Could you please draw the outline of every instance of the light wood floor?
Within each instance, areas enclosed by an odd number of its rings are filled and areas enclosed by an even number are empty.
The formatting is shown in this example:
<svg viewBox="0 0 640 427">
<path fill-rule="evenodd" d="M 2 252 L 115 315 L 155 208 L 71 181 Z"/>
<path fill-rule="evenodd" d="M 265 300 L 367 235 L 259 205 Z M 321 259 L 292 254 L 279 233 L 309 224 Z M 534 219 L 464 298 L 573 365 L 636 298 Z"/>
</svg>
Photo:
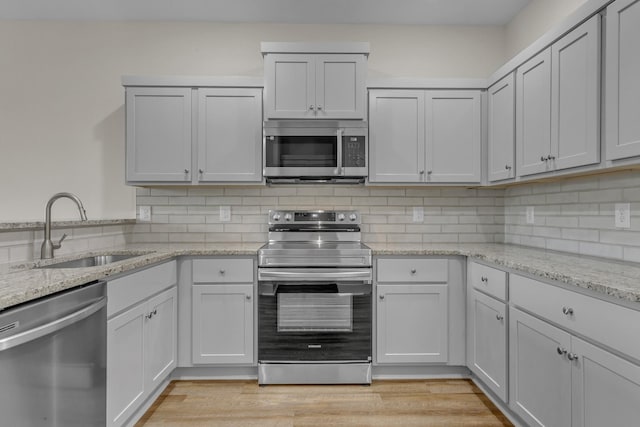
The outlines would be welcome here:
<svg viewBox="0 0 640 427">
<path fill-rule="evenodd" d="M 255 381 L 173 381 L 139 422 L 136 426 L 224 426 L 259 427 L 392 426 L 508 426 L 512 425 L 470 380 L 450 380 L 374 381 L 371 386 L 348 385 L 320 385 L 316 386 L 296 385 L 280 385 L 258 386 Z"/>
</svg>

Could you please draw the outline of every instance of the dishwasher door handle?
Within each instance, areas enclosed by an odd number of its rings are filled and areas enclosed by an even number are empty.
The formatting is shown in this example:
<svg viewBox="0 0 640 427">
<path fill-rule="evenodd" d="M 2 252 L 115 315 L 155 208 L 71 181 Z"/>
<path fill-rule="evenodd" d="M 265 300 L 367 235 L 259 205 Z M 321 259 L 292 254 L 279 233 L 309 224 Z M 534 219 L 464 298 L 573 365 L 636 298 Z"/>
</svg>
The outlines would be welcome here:
<svg viewBox="0 0 640 427">
<path fill-rule="evenodd" d="M 90 316 L 105 307 L 107 303 L 107 297 L 100 297 L 97 301 L 79 310 L 61 318 L 53 321 L 16 334 L 2 339 L 0 339 L 0 352 L 14 347 L 37 339 L 51 333 L 56 332 L 62 329 Z"/>
</svg>

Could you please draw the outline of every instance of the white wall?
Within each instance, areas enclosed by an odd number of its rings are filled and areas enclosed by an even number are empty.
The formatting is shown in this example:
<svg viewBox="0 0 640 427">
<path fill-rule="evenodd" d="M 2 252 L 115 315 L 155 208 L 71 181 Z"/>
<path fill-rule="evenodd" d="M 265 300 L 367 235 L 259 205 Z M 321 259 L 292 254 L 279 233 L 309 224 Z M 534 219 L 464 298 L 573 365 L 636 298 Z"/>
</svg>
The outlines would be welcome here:
<svg viewBox="0 0 640 427">
<path fill-rule="evenodd" d="M 262 75 L 262 59 L 259 49 L 259 41 L 367 41 L 371 42 L 370 77 L 486 77 L 504 61 L 504 29 L 500 27 L 434 27 L 422 26 L 314 25 L 106 22 L 59 22 L 13 21 L 0 24 L 0 149 L 0 222 L 42 220 L 45 202 L 54 192 L 67 191 L 76 193 L 83 201 L 91 219 L 135 218 L 135 190 L 124 185 L 124 105 L 120 77 L 124 74 L 164 75 Z M 70 202 L 60 201 L 54 210 L 54 219 L 76 219 L 78 214 Z"/>
<path fill-rule="evenodd" d="M 540 37 L 548 30 L 558 24 L 587 0 L 532 0 L 506 27 L 506 54 L 509 59 Z"/>
</svg>

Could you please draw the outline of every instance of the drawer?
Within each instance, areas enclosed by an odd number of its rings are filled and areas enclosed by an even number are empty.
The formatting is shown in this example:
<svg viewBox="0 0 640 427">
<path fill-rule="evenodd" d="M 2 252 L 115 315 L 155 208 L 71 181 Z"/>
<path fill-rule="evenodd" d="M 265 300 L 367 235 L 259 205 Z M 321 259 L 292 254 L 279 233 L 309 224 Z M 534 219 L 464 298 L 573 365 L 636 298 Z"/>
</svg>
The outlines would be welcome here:
<svg viewBox="0 0 640 427">
<path fill-rule="evenodd" d="M 139 271 L 134 272 L 130 274 L 107 282 L 107 294 L 108 298 L 107 311 L 108 317 L 123 310 L 124 309 L 146 299 L 151 296 L 177 283 L 177 274 L 176 261 L 174 260 L 169 262 Z"/>
<path fill-rule="evenodd" d="M 587 338 L 605 345 L 634 358 L 640 361 L 640 312 L 632 309 L 535 280 L 512 274 L 510 278 L 510 299 L 512 303 L 546 320 L 550 321 Z"/>
<path fill-rule="evenodd" d="M 382 258 L 377 260 L 377 278 L 378 282 L 399 282 L 408 283 L 415 282 L 426 283 L 430 282 L 439 283 L 444 283 L 448 282 L 448 260 L 444 259 L 412 258 Z"/>
<path fill-rule="evenodd" d="M 193 260 L 193 283 L 253 283 L 254 279 L 254 260 L 247 258 L 218 258 L 214 259 L 197 259 Z"/>
<path fill-rule="evenodd" d="M 469 262 L 469 278 L 470 282 L 474 288 L 497 298 L 504 301 L 506 300 L 507 280 L 507 273 L 496 268 L 491 267 L 474 262 Z"/>
</svg>

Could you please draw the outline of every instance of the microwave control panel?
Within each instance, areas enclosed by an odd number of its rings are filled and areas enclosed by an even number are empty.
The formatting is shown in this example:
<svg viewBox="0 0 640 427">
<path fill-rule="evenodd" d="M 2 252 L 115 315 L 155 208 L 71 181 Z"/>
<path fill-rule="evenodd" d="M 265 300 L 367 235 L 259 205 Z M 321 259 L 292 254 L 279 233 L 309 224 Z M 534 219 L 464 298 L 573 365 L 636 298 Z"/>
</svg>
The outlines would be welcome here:
<svg viewBox="0 0 640 427">
<path fill-rule="evenodd" d="M 343 136 L 343 167 L 366 167 L 366 163 L 365 136 Z"/>
</svg>

